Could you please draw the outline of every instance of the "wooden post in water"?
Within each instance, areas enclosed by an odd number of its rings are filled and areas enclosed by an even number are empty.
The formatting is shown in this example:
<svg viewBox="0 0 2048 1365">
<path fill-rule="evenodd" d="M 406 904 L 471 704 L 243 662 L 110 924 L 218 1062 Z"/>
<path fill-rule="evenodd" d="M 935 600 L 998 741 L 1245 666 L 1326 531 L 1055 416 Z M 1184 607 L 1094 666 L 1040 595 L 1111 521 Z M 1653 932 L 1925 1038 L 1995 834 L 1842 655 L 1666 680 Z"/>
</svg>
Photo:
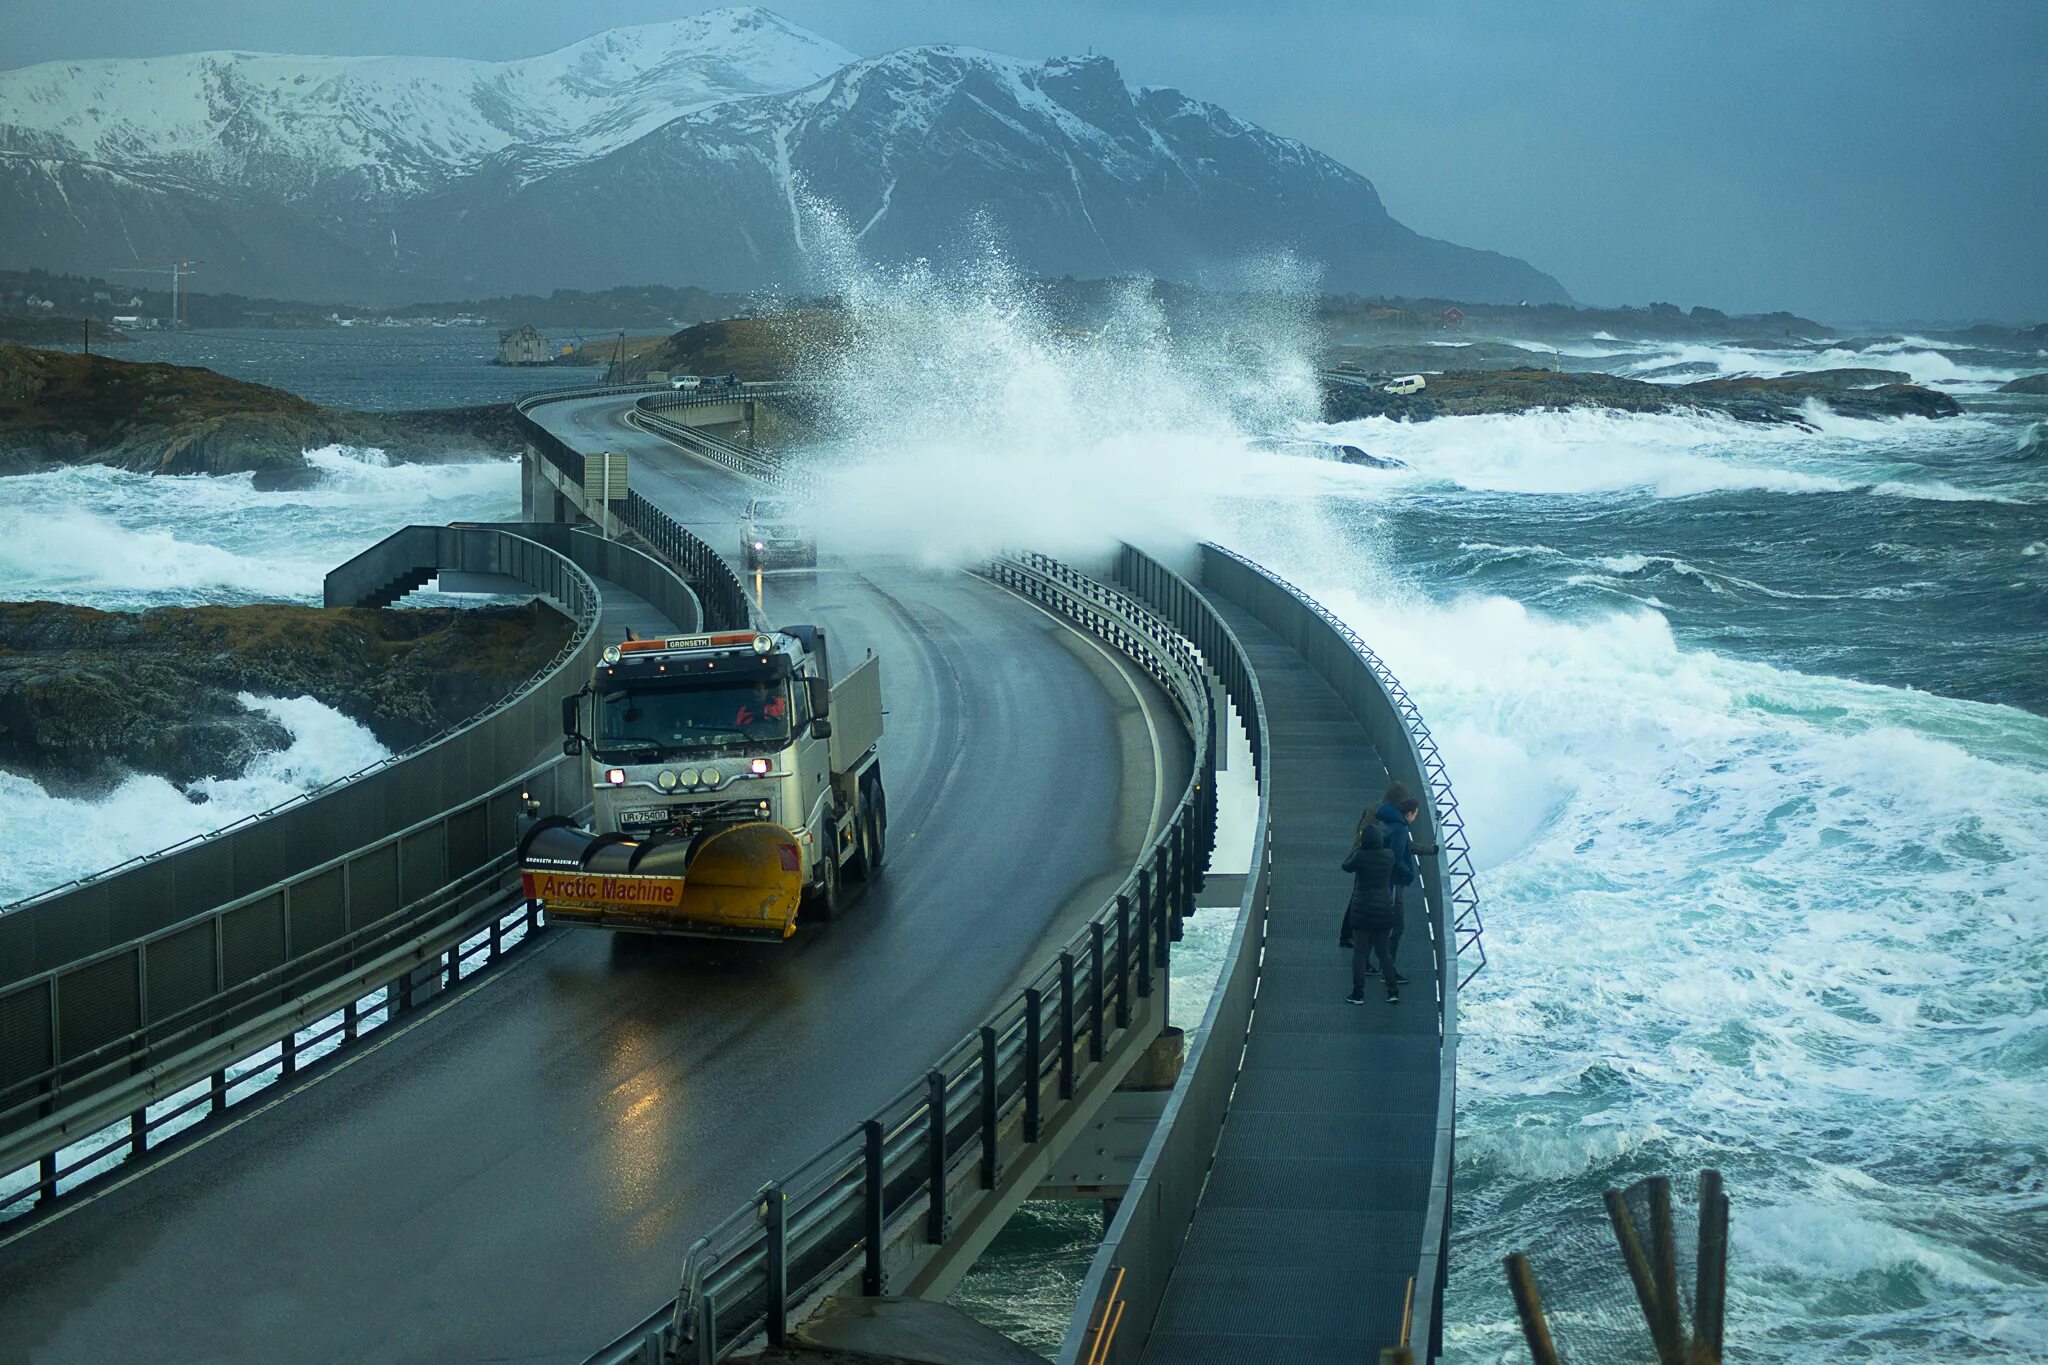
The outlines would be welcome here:
<svg viewBox="0 0 2048 1365">
<path fill-rule="evenodd" d="M 1656 1272 L 1639 1236 L 1622 1191 L 1609 1188 L 1603 1195 L 1617 1242 L 1657 1354 L 1659 1365 L 1684 1365 L 1683 1335 L 1677 1326 L 1676 1305 L 1662 1302 L 1658 1293 Z"/>
<path fill-rule="evenodd" d="M 1694 1303 L 1694 1333 L 1689 1365 L 1719 1365 L 1723 1352 L 1729 1220 L 1729 1200 L 1725 1194 L 1722 1173 L 1714 1168 L 1700 1173 L 1697 1275 Z"/>
<path fill-rule="evenodd" d="M 1517 1252 L 1505 1258 L 1503 1264 L 1515 1303 L 1523 1334 L 1534 1365 L 1560 1365 L 1560 1359 L 1552 1337 L 1530 1264 L 1525 1254 Z"/>
</svg>

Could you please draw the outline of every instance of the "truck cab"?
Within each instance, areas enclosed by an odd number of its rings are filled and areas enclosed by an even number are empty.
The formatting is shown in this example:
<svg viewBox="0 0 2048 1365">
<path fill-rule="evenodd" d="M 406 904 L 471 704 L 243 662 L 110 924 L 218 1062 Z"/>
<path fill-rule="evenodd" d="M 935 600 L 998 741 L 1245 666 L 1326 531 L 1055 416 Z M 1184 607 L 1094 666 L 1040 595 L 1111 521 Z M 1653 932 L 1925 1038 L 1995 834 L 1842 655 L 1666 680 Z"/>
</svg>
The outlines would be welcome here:
<svg viewBox="0 0 2048 1365">
<path fill-rule="evenodd" d="M 577 896 L 542 877 L 539 896 L 555 917 L 613 928 L 689 934 L 763 933 L 788 938 L 803 908 L 808 919 L 830 919 L 839 906 L 842 880 L 864 880 L 880 869 L 887 823 L 878 749 L 882 726 L 878 661 L 870 657 L 833 686 L 826 634 L 816 626 L 633 640 L 607 647 L 588 687 L 564 703 L 565 751 L 587 757 L 592 793 L 591 827 L 585 831 L 560 818 L 522 840 L 527 871 L 612 874 L 612 885 L 579 884 Z"/>
</svg>

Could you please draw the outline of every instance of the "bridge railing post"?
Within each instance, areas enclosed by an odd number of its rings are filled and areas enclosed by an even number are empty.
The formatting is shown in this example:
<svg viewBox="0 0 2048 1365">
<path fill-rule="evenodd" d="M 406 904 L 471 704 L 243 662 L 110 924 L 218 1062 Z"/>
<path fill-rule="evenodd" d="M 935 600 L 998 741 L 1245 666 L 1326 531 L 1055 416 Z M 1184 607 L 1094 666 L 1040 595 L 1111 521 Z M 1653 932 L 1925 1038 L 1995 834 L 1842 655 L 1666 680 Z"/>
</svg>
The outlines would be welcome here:
<svg viewBox="0 0 2048 1365">
<path fill-rule="evenodd" d="M 1025 989 L 1026 1015 L 1023 1138 L 1028 1145 L 1038 1143 L 1040 1136 L 1041 1114 L 1043 995 L 1037 987 Z"/>
<path fill-rule="evenodd" d="M 1139 868 L 1139 959 L 1136 964 L 1139 975 L 1139 1000 L 1151 996 L 1151 940 L 1153 936 L 1153 902 L 1158 899 L 1153 892 L 1153 873 L 1150 868 Z M 1130 1010 L 1119 1008 L 1116 1012 L 1116 1027 L 1128 1027 L 1130 1023 Z"/>
<path fill-rule="evenodd" d="M 1106 930 L 1102 921 L 1098 919 L 1090 923 L 1090 959 L 1091 975 L 1089 995 L 1090 1023 L 1089 1057 L 1092 1064 L 1103 1060 L 1105 1042 L 1104 1038 L 1105 1018 L 1104 1002 L 1105 948 L 1104 942 Z"/>
<path fill-rule="evenodd" d="M 1115 1018 L 1118 1029 L 1128 1028 L 1131 1016 L 1130 993 L 1132 972 L 1135 967 L 1139 994 L 1149 997 L 1151 986 L 1149 969 L 1143 953 L 1144 925 L 1149 899 L 1149 890 L 1145 877 L 1140 874 L 1138 899 L 1139 953 L 1132 953 L 1133 916 L 1130 898 L 1120 894 L 1117 899 L 1117 920 L 1118 942 L 1116 957 L 1117 998 Z"/>
<path fill-rule="evenodd" d="M 1169 852 L 1169 845 L 1161 845 L 1156 856 L 1157 872 L 1154 880 L 1158 890 L 1155 928 L 1156 932 L 1154 966 L 1164 971 L 1168 962 L 1173 925 L 1178 920 L 1178 909 L 1173 903 L 1172 888 L 1175 882 Z"/>
<path fill-rule="evenodd" d="M 1059 1097 L 1063 1100 L 1072 1099 L 1075 1088 L 1075 1039 L 1074 958 L 1071 952 L 1064 951 L 1060 954 L 1059 973 L 1059 1009 L 1058 1028 L 1060 1052 L 1059 1081 Z"/>
<path fill-rule="evenodd" d="M 788 1291 L 787 1270 L 787 1195 L 778 1184 L 770 1183 L 762 1188 L 758 1196 L 767 1237 L 766 1254 L 766 1334 L 770 1345 L 778 1347 L 785 1343 L 787 1331 Z"/>
<path fill-rule="evenodd" d="M 927 1135 L 929 1200 L 927 1231 L 928 1241 L 935 1246 L 943 1244 L 949 1232 L 947 1200 L 947 1081 L 944 1072 L 934 1069 L 927 1076 L 928 1131 Z"/>
<path fill-rule="evenodd" d="M 883 1256 L 884 1229 L 886 1214 L 886 1174 L 884 1158 L 884 1126 L 880 1120 L 870 1119 L 863 1123 L 864 1156 L 863 1229 L 864 1253 L 863 1294 L 873 1298 L 886 1293 L 886 1279 Z"/>
<path fill-rule="evenodd" d="M 999 1146 L 999 1072 L 997 1031 L 993 1026 L 983 1025 L 980 1031 L 981 1051 L 980 1062 L 980 1120 L 982 1143 L 981 1183 L 984 1190 L 995 1190 L 1000 1177 Z"/>
</svg>

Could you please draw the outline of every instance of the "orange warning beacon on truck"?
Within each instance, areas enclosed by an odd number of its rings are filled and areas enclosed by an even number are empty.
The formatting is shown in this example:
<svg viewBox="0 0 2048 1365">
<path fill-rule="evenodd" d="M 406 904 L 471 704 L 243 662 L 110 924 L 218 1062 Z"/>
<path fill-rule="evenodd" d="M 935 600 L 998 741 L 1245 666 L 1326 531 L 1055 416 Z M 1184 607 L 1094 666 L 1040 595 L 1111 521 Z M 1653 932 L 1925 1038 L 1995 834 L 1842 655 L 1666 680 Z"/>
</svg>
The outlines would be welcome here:
<svg viewBox="0 0 2048 1365">
<path fill-rule="evenodd" d="M 879 661 L 871 656 L 833 685 L 825 632 L 816 626 L 791 626 L 772 631 L 717 633 L 627 641 L 607 648 L 588 686 L 563 702 L 564 753 L 587 757 L 592 816 L 588 829 L 565 817 L 522 816 L 520 855 L 525 895 L 542 903 L 550 919 L 620 930 L 679 935 L 788 938 L 802 922 L 830 919 L 840 905 L 842 884 L 878 876 L 886 853 L 887 807 L 879 756 L 882 721 Z"/>
</svg>

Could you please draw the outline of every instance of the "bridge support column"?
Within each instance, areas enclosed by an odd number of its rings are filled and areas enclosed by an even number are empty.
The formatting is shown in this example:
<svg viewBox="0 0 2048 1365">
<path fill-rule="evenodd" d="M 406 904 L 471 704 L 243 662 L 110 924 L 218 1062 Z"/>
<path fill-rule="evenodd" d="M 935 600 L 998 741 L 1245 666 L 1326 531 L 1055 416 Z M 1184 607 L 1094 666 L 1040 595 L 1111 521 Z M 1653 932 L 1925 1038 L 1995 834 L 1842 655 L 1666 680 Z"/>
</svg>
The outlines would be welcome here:
<svg viewBox="0 0 2048 1365">
<path fill-rule="evenodd" d="M 1047 1173 L 1033 1192 L 1033 1198 L 1103 1199 L 1106 1218 L 1114 1215 L 1115 1203 L 1127 1188 L 1180 1073 L 1185 1054 L 1185 1039 L 1181 1029 L 1167 1028 L 1156 1037 L 1094 1117 L 1050 1163 Z"/>
</svg>

